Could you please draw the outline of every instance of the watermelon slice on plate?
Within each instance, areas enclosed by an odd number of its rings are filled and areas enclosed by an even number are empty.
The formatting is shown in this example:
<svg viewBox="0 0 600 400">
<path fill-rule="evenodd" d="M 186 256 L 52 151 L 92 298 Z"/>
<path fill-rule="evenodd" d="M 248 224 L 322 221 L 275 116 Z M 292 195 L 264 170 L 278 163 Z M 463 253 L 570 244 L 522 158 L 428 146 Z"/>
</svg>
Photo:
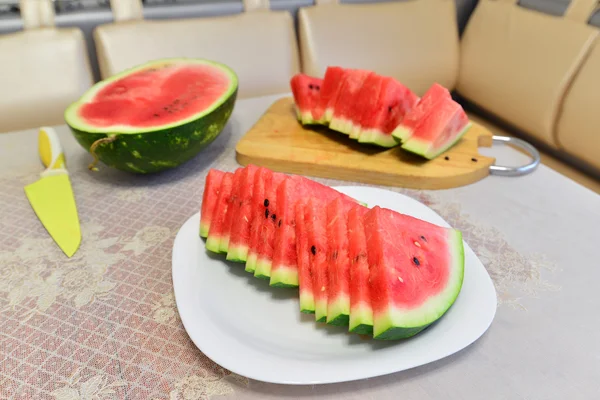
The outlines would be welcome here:
<svg viewBox="0 0 600 400">
<path fill-rule="evenodd" d="M 461 231 L 438 226 L 416 218 L 377 206 L 364 215 L 364 225 L 367 244 L 368 260 L 370 269 L 371 299 L 374 314 L 373 335 L 375 339 L 393 340 L 407 338 L 418 333 L 440 318 L 451 307 L 461 290 L 464 272 L 464 251 Z"/>
<path fill-rule="evenodd" d="M 239 197 L 234 205 L 229 242 L 226 259 L 230 261 L 241 262 L 245 262 L 247 258 L 250 233 L 250 226 L 253 214 L 253 206 L 252 199 L 254 183 L 254 176 L 259 167 L 252 165 L 246 166 L 241 174 L 240 181 Z"/>
<path fill-rule="evenodd" d="M 260 167 L 255 174 L 253 186 L 252 205 L 253 209 L 252 214 L 252 218 L 250 226 L 250 234 L 248 242 L 248 253 L 246 259 L 245 271 L 253 273 L 256 269 L 257 253 L 256 248 L 259 238 L 260 229 L 265 207 L 264 202 L 265 187 L 267 179 L 267 175 L 272 172 L 264 167 Z"/>
<path fill-rule="evenodd" d="M 246 168 L 238 168 L 234 173 L 233 177 L 231 194 L 228 200 L 228 205 L 226 211 L 225 217 L 219 249 L 220 253 L 227 253 L 228 249 L 233 218 L 239 207 L 239 199 L 241 186 L 240 184 L 243 172 Z"/>
<path fill-rule="evenodd" d="M 220 245 L 224 229 L 225 219 L 233 185 L 233 178 L 234 174 L 226 171 L 224 174 L 219 192 L 219 196 L 215 205 L 213 216 L 210 226 L 206 243 L 206 247 L 210 252 L 220 253 Z"/>
<path fill-rule="evenodd" d="M 328 272 L 329 268 L 328 251 L 327 222 L 327 215 L 326 210 L 321 202 L 314 198 L 310 198 L 306 204 L 305 217 L 305 221 L 309 247 L 310 252 L 309 257 L 310 267 L 313 279 L 313 290 L 315 305 L 315 320 L 318 322 L 326 322 L 328 301 Z"/>
<path fill-rule="evenodd" d="M 215 206 L 218 199 L 222 180 L 225 173 L 222 171 L 214 169 L 210 169 L 206 177 L 201 208 L 200 230 L 199 235 L 202 237 L 207 238 L 209 230 L 214 213 Z"/>
<path fill-rule="evenodd" d="M 450 98 L 445 98 L 438 101 L 418 125 L 416 129 L 410 137 L 402 144 L 402 148 L 406 150 L 426 158 L 427 159 L 433 159 L 455 144 L 466 132 L 472 124 L 461 106 L 456 102 Z"/>
<path fill-rule="evenodd" d="M 297 260 L 298 268 L 299 294 L 300 311 L 304 313 L 315 313 L 315 305 L 313 289 L 313 278 L 310 266 L 310 259 L 309 261 L 310 249 L 309 242 L 305 220 L 305 213 L 306 207 L 304 201 L 298 200 L 295 206 L 295 223 Z"/>
<path fill-rule="evenodd" d="M 363 222 L 363 217 L 370 210 L 362 206 L 356 206 L 349 211 L 348 216 L 348 244 L 349 248 L 348 253 L 350 260 L 350 308 L 349 331 L 358 334 L 372 335 L 373 331 L 373 312 L 371 302 L 371 296 L 369 278 L 370 271 L 367 256 L 367 244 Z"/>
<path fill-rule="evenodd" d="M 305 74 L 300 73 L 293 76 L 290 82 L 290 84 L 295 102 L 297 115 L 302 124 L 311 124 L 315 123 L 313 112 L 319 101 L 323 80 L 319 78 L 309 76 Z"/>
<path fill-rule="evenodd" d="M 316 107 L 313 111 L 313 115 L 316 123 L 324 124 L 328 124 L 331 119 L 336 98 L 343 80 L 345 70 L 343 68 L 335 66 L 327 67 L 320 92 L 320 97 Z"/>
<path fill-rule="evenodd" d="M 404 142 L 409 139 L 418 125 L 427 114 L 436 106 L 437 102 L 443 99 L 451 99 L 450 92 L 444 87 L 436 83 L 434 83 L 427 91 L 412 110 L 409 111 L 404 118 L 392 133 L 395 139 L 400 142 Z"/>
<path fill-rule="evenodd" d="M 419 99 L 412 91 L 391 77 L 385 77 L 382 84 L 376 106 L 374 112 L 369 116 L 368 114 L 362 121 L 363 129 L 360 134 L 358 140 L 361 143 L 369 143 L 378 145 L 384 147 L 394 147 L 398 144 L 392 135 L 393 130 L 397 127 L 406 114 L 415 106 Z"/>
<path fill-rule="evenodd" d="M 355 103 L 358 99 L 358 95 L 366 79 L 374 73 L 366 70 L 353 69 L 355 70 L 348 70 L 345 76 L 343 85 L 341 86 L 333 110 L 333 114 L 329 126 L 330 129 L 349 135 L 353 130 L 358 118 L 354 112 L 353 114 Z"/>
</svg>

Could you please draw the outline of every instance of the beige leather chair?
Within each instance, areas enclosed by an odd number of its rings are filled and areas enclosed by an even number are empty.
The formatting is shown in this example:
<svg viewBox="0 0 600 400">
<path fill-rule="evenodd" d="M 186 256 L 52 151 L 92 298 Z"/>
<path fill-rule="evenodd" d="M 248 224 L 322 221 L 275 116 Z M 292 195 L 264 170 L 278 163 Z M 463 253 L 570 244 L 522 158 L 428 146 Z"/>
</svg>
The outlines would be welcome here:
<svg viewBox="0 0 600 400">
<path fill-rule="evenodd" d="M 79 98 L 93 82 L 84 40 L 81 30 L 75 28 L 65 29 L 54 28 L 54 16 L 51 0 L 21 0 L 22 17 L 25 29 L 20 32 L 0 36 L 0 52 L 3 56 L 0 65 L 0 132 L 5 132 L 64 123 L 63 113 L 68 105 Z"/>
<path fill-rule="evenodd" d="M 450 89 L 454 88 L 457 77 L 459 58 L 459 43 L 455 4 L 454 0 L 411 0 L 395 2 L 368 4 L 340 4 L 336 1 L 319 0 L 315 6 L 300 9 L 298 19 L 301 55 L 303 72 L 315 76 L 323 76 L 327 66 L 334 65 L 345 67 L 368 69 L 397 79 L 419 95 L 423 94 L 432 83 L 437 82 Z"/>
<path fill-rule="evenodd" d="M 94 33 L 100 69 L 103 79 L 126 69 L 153 59 L 176 57 L 186 57 L 212 59 L 227 64 L 235 70 L 239 79 L 239 98 L 290 92 L 289 82 L 292 76 L 299 71 L 299 63 L 295 32 L 292 18 L 289 12 L 269 11 L 269 0 L 252 1 L 244 0 L 245 12 L 241 14 L 221 17 L 153 21 L 143 20 L 139 0 L 117 0 L 112 2 L 116 22 L 98 27 Z M 126 4 L 132 2 L 138 5 Z"/>
<path fill-rule="evenodd" d="M 460 69 L 457 90 L 465 98 L 524 132 L 557 149 L 558 143 L 555 136 L 556 122 L 565 95 L 578 70 L 590 52 L 593 44 L 598 37 L 598 29 L 585 23 L 590 14 L 583 13 L 582 9 L 590 10 L 597 0 L 572 0 L 564 16 L 558 17 L 527 9 L 517 5 L 516 0 L 480 0 L 466 27 L 461 43 Z M 581 93 L 573 102 L 578 103 Z"/>
</svg>

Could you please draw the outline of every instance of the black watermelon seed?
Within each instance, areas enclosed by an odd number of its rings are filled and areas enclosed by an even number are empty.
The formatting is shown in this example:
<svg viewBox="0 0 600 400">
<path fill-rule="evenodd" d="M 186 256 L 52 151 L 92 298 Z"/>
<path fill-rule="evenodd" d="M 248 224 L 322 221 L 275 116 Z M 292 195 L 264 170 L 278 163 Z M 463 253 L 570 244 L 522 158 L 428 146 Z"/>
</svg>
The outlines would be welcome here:
<svg viewBox="0 0 600 400">
<path fill-rule="evenodd" d="M 316 255 L 316 247 L 313 245 L 311 248 L 311 253 L 314 255 Z"/>
<path fill-rule="evenodd" d="M 354 262 L 357 263 L 359 260 L 359 256 L 358 255 L 354 258 Z"/>
<path fill-rule="evenodd" d="M 449 157 L 447 156 L 444 157 L 445 160 L 449 160 Z"/>
<path fill-rule="evenodd" d="M 388 108 L 388 112 L 392 113 L 390 112 L 392 112 L 392 108 L 390 105 Z"/>
<path fill-rule="evenodd" d="M 268 218 L 269 216 L 269 211 L 267 208 L 265 211 L 265 218 Z"/>
<path fill-rule="evenodd" d="M 426 242 L 427 242 L 427 239 L 422 235 L 419 237 Z"/>
<path fill-rule="evenodd" d="M 336 251 L 334 251 L 332 255 L 332 259 L 335 260 L 336 260 L 338 256 L 338 252 Z"/>
<path fill-rule="evenodd" d="M 271 217 L 273 221 L 275 221 L 277 217 L 276 218 L 276 214 L 272 214 Z"/>
<path fill-rule="evenodd" d="M 420 263 L 417 257 L 413 257 L 413 262 L 414 262 L 416 266 L 420 266 Z"/>
<path fill-rule="evenodd" d="M 479 161 L 475 158 L 472 158 L 471 161 L 475 162 Z"/>
<path fill-rule="evenodd" d="M 263 204 L 264 204 L 265 207 L 268 207 L 269 205 L 269 200 L 267 199 L 265 199 Z"/>
<path fill-rule="evenodd" d="M 281 228 L 282 220 L 279 220 L 278 224 L 279 228 L 280 226 Z"/>
<path fill-rule="evenodd" d="M 309 84 L 309 89 L 313 89 L 315 87 L 311 84 Z"/>
</svg>

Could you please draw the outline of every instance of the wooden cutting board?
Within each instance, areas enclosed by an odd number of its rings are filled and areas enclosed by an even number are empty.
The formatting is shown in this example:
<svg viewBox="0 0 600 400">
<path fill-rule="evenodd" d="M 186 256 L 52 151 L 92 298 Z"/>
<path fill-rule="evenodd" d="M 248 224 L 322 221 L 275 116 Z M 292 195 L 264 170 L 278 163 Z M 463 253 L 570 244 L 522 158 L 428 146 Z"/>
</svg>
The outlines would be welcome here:
<svg viewBox="0 0 600 400">
<path fill-rule="evenodd" d="M 280 172 L 390 186 L 426 189 L 442 189 L 463 186 L 477 181 L 489 175 L 489 167 L 496 162 L 494 158 L 482 156 L 478 152 L 478 147 L 484 146 L 489 147 L 492 143 L 492 134 L 479 124 L 474 123 L 459 142 L 445 153 L 432 160 L 426 160 L 397 147 L 388 150 L 377 146 L 361 144 L 343 134 L 321 127 L 303 127 L 296 118 L 294 107 L 293 98 L 284 98 L 276 101 L 271 106 L 237 144 L 236 151 L 237 161 L 242 165 L 252 164 L 269 168 Z"/>
</svg>

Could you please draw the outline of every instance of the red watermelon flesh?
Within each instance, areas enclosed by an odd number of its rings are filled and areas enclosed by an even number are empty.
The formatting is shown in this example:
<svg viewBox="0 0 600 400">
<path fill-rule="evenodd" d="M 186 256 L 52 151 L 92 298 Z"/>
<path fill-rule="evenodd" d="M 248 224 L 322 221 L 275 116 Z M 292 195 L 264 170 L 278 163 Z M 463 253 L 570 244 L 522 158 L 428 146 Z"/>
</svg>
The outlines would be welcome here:
<svg viewBox="0 0 600 400">
<path fill-rule="evenodd" d="M 392 135 L 393 131 L 404 117 L 415 105 L 419 99 L 412 91 L 391 77 L 385 77 L 380 92 L 375 112 L 368 118 L 363 119 L 363 127 L 358 140 L 362 143 L 369 143 L 378 145 L 384 147 L 393 147 L 398 144 Z"/>
<path fill-rule="evenodd" d="M 327 235 L 329 244 L 328 253 L 329 258 L 327 308 L 327 323 L 332 325 L 347 326 L 349 322 L 350 310 L 350 265 L 348 231 L 348 214 L 350 210 L 356 207 L 356 203 L 352 203 L 344 202 L 340 197 L 327 204 Z"/>
<path fill-rule="evenodd" d="M 291 79 L 290 84 L 295 102 L 298 119 L 304 124 L 311 124 L 315 123 L 313 112 L 319 102 L 321 89 L 323 82 L 323 80 L 319 78 L 309 76 L 305 74 L 301 73 L 297 74 Z"/>
<path fill-rule="evenodd" d="M 200 236 L 206 238 L 208 235 L 211 223 L 214 213 L 215 206 L 218 200 L 221 184 L 224 174 L 224 172 L 214 169 L 210 169 L 206 177 L 201 208 L 200 230 L 199 232 Z"/>
<path fill-rule="evenodd" d="M 450 228 L 441 227 L 394 211 L 374 206 L 364 217 L 364 224 L 370 272 L 371 296 L 373 311 L 373 337 L 377 339 L 401 339 L 415 335 L 437 320 L 449 309 L 456 299 L 462 286 L 464 271 L 464 252 L 461 232 Z"/>
<path fill-rule="evenodd" d="M 228 205 L 223 227 L 222 235 L 219 250 L 223 253 L 227 253 L 228 249 L 233 218 L 239 207 L 239 200 L 241 187 L 240 182 L 241 184 L 242 175 L 245 168 L 239 168 L 234 172 L 231 195 L 228 201 Z"/>
<path fill-rule="evenodd" d="M 445 98 L 438 101 L 429 112 L 422 120 L 410 138 L 402 144 L 402 148 L 409 151 L 422 156 L 428 159 L 433 159 L 454 145 L 466 132 L 471 125 L 471 122 L 461 106 L 456 102 L 450 98 Z"/>
<path fill-rule="evenodd" d="M 310 267 L 310 262 L 309 257 L 310 253 L 310 249 L 307 229 L 305 221 L 305 204 L 303 200 L 298 200 L 295 206 L 295 229 L 299 288 L 300 311 L 304 313 L 315 313 L 315 304 L 313 290 L 313 279 Z"/>
<path fill-rule="evenodd" d="M 264 279 L 270 279 L 271 273 L 273 251 L 276 229 L 276 222 L 272 215 L 277 215 L 277 198 L 276 193 L 279 185 L 289 177 L 281 173 L 273 172 L 269 172 L 267 178 L 267 182 L 265 188 L 265 193 L 263 203 L 264 209 L 261 214 L 260 224 L 258 237 L 257 250 L 257 256 L 256 267 L 253 276 Z"/>
<path fill-rule="evenodd" d="M 330 187 L 301 176 L 294 175 L 280 185 L 277 190 L 277 233 L 275 238 L 272 263 L 270 284 L 274 286 L 298 286 L 298 274 L 295 232 L 295 205 L 298 200 L 314 197 L 323 203 L 323 209 L 331 201 L 340 197 L 344 203 L 352 206 L 356 205 L 357 201 L 344 194 Z"/>
<path fill-rule="evenodd" d="M 358 121 L 357 115 L 354 112 L 354 107 L 358 98 L 358 95 L 361 90 L 366 79 L 374 73 L 364 70 L 355 69 L 353 70 L 348 70 L 334 106 L 331 120 L 329 126 L 330 129 L 349 135 Z"/>
<path fill-rule="evenodd" d="M 264 217 L 264 200 L 265 187 L 267 180 L 267 176 L 273 173 L 264 167 L 260 167 L 254 177 L 252 201 L 253 214 L 250 226 L 250 234 L 248 250 L 246 261 L 245 270 L 248 272 L 254 273 L 256 268 L 257 254 L 257 247 L 259 239 L 259 234 L 262 221 Z"/>
<path fill-rule="evenodd" d="M 173 64 L 139 71 L 106 85 L 95 94 L 92 100 L 81 106 L 78 114 L 88 124 L 99 128 L 120 125 L 141 128 L 154 128 L 183 121 L 193 117 L 213 104 L 228 91 L 232 80 L 225 71 L 210 64 L 184 65 Z"/>
<path fill-rule="evenodd" d="M 226 172 L 223 177 L 218 198 L 213 215 L 213 218 L 211 222 L 206 243 L 206 248 L 210 251 L 217 253 L 220 252 L 220 244 L 223 233 L 229 200 L 233 186 L 233 179 L 234 173 Z"/>
<path fill-rule="evenodd" d="M 450 92 L 444 87 L 436 83 L 434 83 L 427 91 L 412 110 L 409 111 L 401 122 L 394 130 L 391 134 L 400 142 L 405 142 L 412 134 L 427 113 L 433 108 L 434 108 L 437 102 L 443 99 L 451 99 Z"/>
<path fill-rule="evenodd" d="M 363 222 L 363 217 L 370 210 L 362 206 L 356 206 L 349 211 L 348 216 L 348 234 L 350 266 L 350 308 L 349 331 L 354 333 L 371 335 L 373 331 L 373 312 L 371 304 L 371 299 L 369 279 L 369 266 L 367 258 L 367 244 Z"/>
<path fill-rule="evenodd" d="M 309 259 L 313 282 L 313 289 L 315 305 L 315 318 L 317 322 L 325 322 L 327 318 L 329 266 L 328 253 L 327 222 L 327 213 L 325 208 L 321 202 L 314 198 L 310 198 L 306 206 L 305 219 L 309 248 Z"/>
<path fill-rule="evenodd" d="M 354 115 L 353 119 L 355 122 L 349 136 L 353 139 L 358 139 L 363 128 L 363 127 L 375 112 L 378 105 L 378 101 L 380 92 L 384 78 L 380 75 L 373 73 L 367 77 L 362 87 L 355 100 L 353 110 L 351 114 Z"/>
<path fill-rule="evenodd" d="M 252 201 L 254 182 L 254 177 L 258 167 L 250 164 L 244 168 L 240 178 L 240 187 L 239 196 L 235 204 L 234 212 L 232 219 L 229 242 L 226 259 L 230 261 L 245 262 L 247 258 L 250 235 L 250 226 L 253 215 L 253 205 Z"/>
<path fill-rule="evenodd" d="M 340 67 L 332 66 L 327 68 L 320 91 L 320 97 L 317 105 L 313 112 L 313 116 L 316 123 L 324 124 L 328 124 L 333 113 L 333 106 L 340 86 L 342 82 L 345 70 Z"/>
</svg>

